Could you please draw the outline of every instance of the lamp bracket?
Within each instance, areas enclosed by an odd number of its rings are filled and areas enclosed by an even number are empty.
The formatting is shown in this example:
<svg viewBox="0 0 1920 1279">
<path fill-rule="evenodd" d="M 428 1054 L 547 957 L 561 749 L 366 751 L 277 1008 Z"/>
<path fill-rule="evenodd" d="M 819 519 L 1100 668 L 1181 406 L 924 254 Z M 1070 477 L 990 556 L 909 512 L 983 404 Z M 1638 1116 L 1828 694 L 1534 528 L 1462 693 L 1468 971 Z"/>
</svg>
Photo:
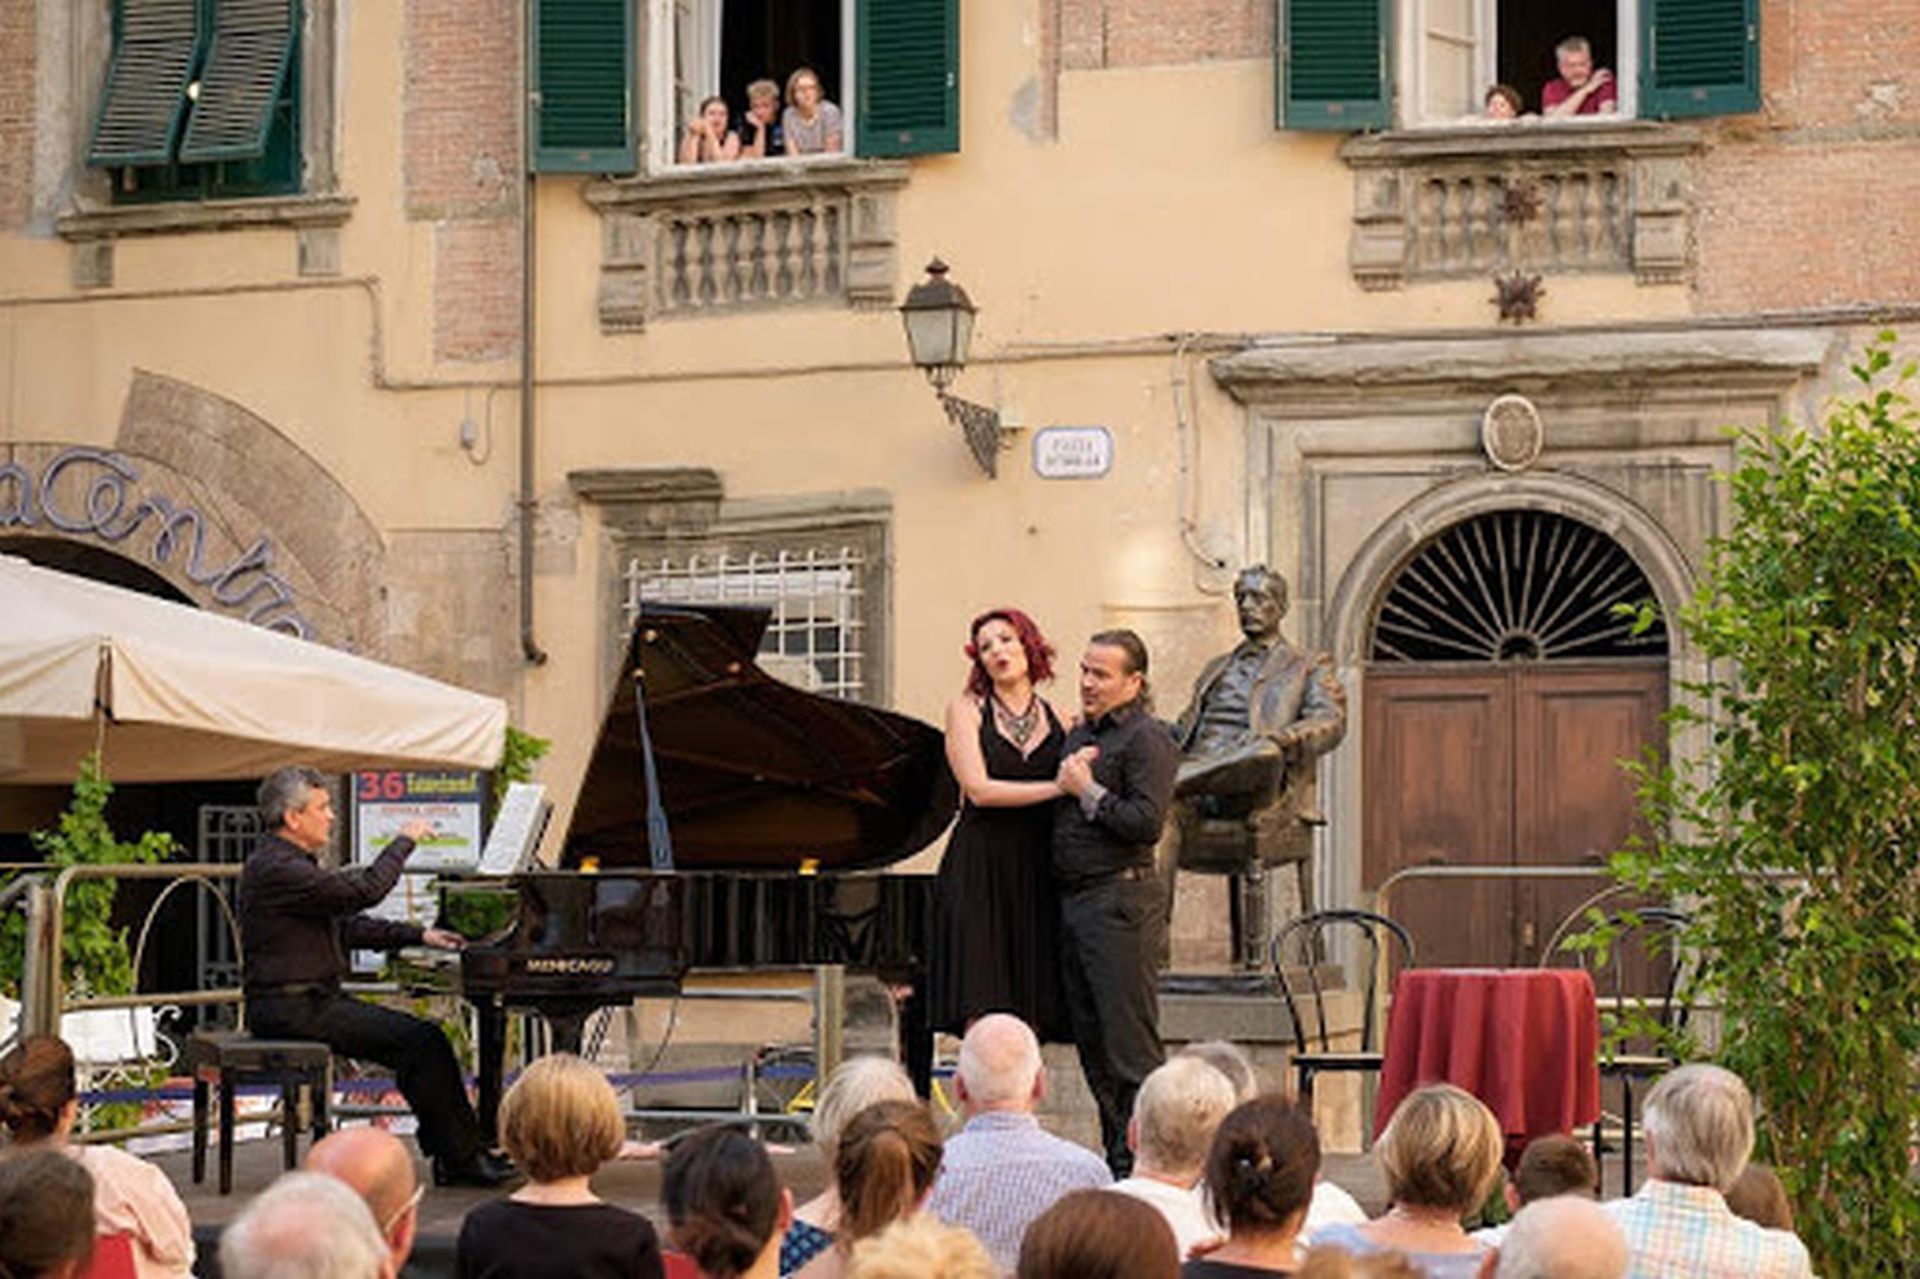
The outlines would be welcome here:
<svg viewBox="0 0 1920 1279">
<path fill-rule="evenodd" d="M 1013 429 L 1003 424 L 998 411 L 947 393 L 943 390 L 937 394 L 942 407 L 951 421 L 959 427 L 976 462 L 989 478 L 997 478 L 998 453 L 1003 449 L 1011 447 Z"/>
</svg>

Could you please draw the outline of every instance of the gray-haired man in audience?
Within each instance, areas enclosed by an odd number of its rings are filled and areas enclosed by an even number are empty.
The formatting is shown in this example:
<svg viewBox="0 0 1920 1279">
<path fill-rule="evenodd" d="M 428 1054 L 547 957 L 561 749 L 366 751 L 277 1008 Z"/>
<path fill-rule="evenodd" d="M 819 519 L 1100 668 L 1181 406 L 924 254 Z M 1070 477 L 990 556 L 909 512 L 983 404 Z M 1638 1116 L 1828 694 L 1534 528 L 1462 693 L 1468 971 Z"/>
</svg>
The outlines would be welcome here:
<svg viewBox="0 0 1920 1279">
<path fill-rule="evenodd" d="M 1070 1190 L 1108 1187 L 1111 1179 L 1105 1162 L 1084 1148 L 1043 1131 L 1033 1113 L 1045 1094 L 1045 1074 L 1035 1033 L 1019 1019 L 1008 1014 L 989 1014 L 976 1021 L 963 1038 L 955 1080 L 967 1123 L 947 1142 L 928 1208 L 944 1222 L 971 1230 L 987 1247 L 998 1267 L 1010 1272 L 1017 1266 L 1021 1242 L 1029 1225 Z"/>
<path fill-rule="evenodd" d="M 1136 1158 L 1132 1174 L 1112 1188 L 1145 1201 L 1161 1213 L 1173 1231 L 1180 1256 L 1187 1256 L 1195 1244 L 1220 1235 L 1204 1206 L 1198 1186 L 1216 1128 L 1237 1103 L 1234 1087 L 1220 1069 L 1196 1056 L 1174 1056 L 1147 1077 L 1137 1094 L 1127 1137 Z"/>
<path fill-rule="evenodd" d="M 386 1244 L 368 1207 L 352 1189 L 333 1177 L 313 1172 L 286 1173 L 247 1205 L 222 1234 L 219 1247 L 220 1269 L 225 1279 L 394 1279 L 396 1272 Z"/>
<path fill-rule="evenodd" d="M 370 1125 L 337 1130 L 312 1146 L 303 1167 L 339 1179 L 363 1199 L 381 1230 L 396 1272 L 404 1268 L 414 1246 L 418 1222 L 418 1207 L 422 1193 L 412 1158 L 403 1143 L 384 1128 Z"/>
<path fill-rule="evenodd" d="M 1687 1276 L 1699 1279 L 1804 1279 L 1812 1274 L 1806 1247 L 1792 1233 L 1764 1228 L 1733 1215 L 1723 1196 L 1747 1164 L 1754 1142 L 1752 1097 L 1742 1079 L 1721 1067 L 1692 1063 L 1665 1074 L 1649 1093 L 1645 1105 L 1647 1179 L 1633 1197 L 1606 1205 L 1625 1233 L 1633 1276 Z"/>
<path fill-rule="evenodd" d="M 1625 1239 L 1616 1223 L 1592 1198 L 1577 1193 L 1533 1200 L 1514 1217 L 1496 1251 L 1489 1252 L 1481 1268 L 1482 1279 L 1622 1279 L 1627 1274 L 1628 1258 Z"/>
</svg>

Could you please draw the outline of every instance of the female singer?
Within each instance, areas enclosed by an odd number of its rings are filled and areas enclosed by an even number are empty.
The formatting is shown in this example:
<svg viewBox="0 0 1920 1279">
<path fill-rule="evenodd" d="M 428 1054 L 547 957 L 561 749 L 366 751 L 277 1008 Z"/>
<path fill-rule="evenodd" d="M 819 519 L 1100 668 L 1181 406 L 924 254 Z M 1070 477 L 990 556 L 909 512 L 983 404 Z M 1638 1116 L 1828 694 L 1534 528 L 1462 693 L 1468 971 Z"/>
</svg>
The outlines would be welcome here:
<svg viewBox="0 0 1920 1279">
<path fill-rule="evenodd" d="M 929 1008 L 935 1028 L 958 1034 L 984 1012 L 1009 1012 L 1026 1021 L 1043 1040 L 1065 1034 L 1058 979 L 1058 908 L 1050 871 L 1053 806 L 1062 794 L 1055 781 L 1065 731 L 1034 685 L 1051 679 L 1053 651 L 1033 621 L 1021 611 L 1003 607 L 974 619 L 966 652 L 972 663 L 965 691 L 949 705 L 945 724 L 947 757 L 965 800 L 939 872 Z"/>
</svg>

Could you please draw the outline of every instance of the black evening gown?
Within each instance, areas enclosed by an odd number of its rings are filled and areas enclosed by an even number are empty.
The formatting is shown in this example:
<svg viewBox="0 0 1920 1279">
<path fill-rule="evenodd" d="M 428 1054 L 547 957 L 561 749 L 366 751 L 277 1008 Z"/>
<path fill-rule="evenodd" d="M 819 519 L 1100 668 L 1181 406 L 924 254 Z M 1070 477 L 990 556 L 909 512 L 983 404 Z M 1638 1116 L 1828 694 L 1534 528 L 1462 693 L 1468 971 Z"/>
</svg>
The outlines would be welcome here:
<svg viewBox="0 0 1920 1279">
<path fill-rule="evenodd" d="M 1068 1038 L 1059 983 L 1058 904 L 1051 875 L 1052 802 L 1018 807 L 964 807 L 939 869 L 931 971 L 930 1012 L 934 1028 L 961 1035 L 969 1021 L 988 1012 L 1008 1012 L 1023 1018 L 1044 1041 Z M 1046 707 L 1046 737 L 1026 757 L 995 729 L 991 707 L 983 707 L 979 739 L 988 777 L 1004 781 L 1050 781 L 1057 775 L 1065 733 L 1050 707 Z"/>
</svg>

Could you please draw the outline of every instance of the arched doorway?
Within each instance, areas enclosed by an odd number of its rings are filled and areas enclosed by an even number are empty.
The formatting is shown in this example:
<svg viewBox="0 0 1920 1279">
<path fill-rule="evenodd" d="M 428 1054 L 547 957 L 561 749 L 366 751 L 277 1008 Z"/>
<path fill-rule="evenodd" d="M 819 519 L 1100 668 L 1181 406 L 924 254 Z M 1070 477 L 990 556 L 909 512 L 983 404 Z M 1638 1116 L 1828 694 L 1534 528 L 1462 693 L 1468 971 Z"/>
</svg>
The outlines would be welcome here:
<svg viewBox="0 0 1920 1279">
<path fill-rule="evenodd" d="M 1633 785 L 1620 763 L 1661 747 L 1669 661 L 1667 632 L 1658 622 L 1639 634 L 1615 608 L 1653 601 L 1657 593 L 1632 555 L 1608 534 L 1564 513 L 1539 509 L 1495 509 L 1453 522 L 1420 545 L 1387 577 L 1372 616 L 1365 657 L 1362 876 L 1369 889 L 1407 866 L 1576 864 L 1600 862 L 1621 846 L 1638 822 Z M 1592 881 L 1412 881 L 1395 888 L 1390 910 L 1414 931 L 1420 964 L 1532 965 L 1558 920 L 1599 885 Z"/>
</svg>

